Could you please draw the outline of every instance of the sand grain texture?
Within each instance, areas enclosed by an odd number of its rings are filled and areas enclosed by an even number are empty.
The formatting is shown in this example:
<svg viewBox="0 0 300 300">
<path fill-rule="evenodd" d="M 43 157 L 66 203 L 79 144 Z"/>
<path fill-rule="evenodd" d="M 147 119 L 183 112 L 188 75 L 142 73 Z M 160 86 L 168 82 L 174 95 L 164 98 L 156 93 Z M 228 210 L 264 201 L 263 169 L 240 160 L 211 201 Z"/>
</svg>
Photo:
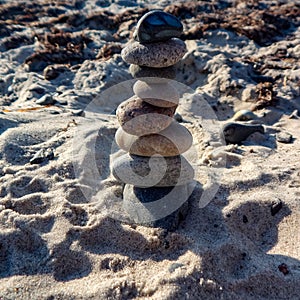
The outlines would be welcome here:
<svg viewBox="0 0 300 300">
<path fill-rule="evenodd" d="M 283 1 L 246 1 L 180 2 L 156 1 L 148 5 L 141 1 L 59 1 L 54 5 L 50 0 L 24 1 L 22 9 L 17 1 L 1 1 L 0 8 L 0 281 L 0 299 L 48 299 L 273 299 L 300 299 L 300 116 L 300 56 L 299 3 Z M 222 176 L 219 189 L 209 204 L 199 209 L 202 190 L 199 185 L 194 191 L 189 215 L 176 232 L 166 232 L 160 229 L 128 225 L 122 210 L 122 185 L 110 175 L 110 154 L 121 155 L 113 145 L 114 135 L 118 126 L 114 111 L 120 103 L 133 95 L 122 82 L 131 79 L 127 64 L 122 61 L 120 52 L 131 37 L 137 20 L 152 8 L 164 9 L 180 18 L 185 28 L 181 38 L 185 40 L 188 52 L 176 66 L 177 80 L 201 94 L 192 101 L 183 94 L 178 109 L 187 128 L 192 132 L 197 153 L 193 164 L 208 169 L 218 165 L 226 155 L 226 164 L 218 167 Z M 209 122 L 209 115 L 196 115 L 204 100 L 212 107 L 221 124 L 230 120 L 238 110 L 251 109 L 257 118 L 249 122 L 262 124 L 267 132 L 253 134 L 240 145 L 217 146 L 200 125 Z M 55 74 L 44 77 L 43 70 L 50 65 L 59 65 Z M 288 143 L 277 140 L 276 135 L 281 132 L 293 135 Z M 208 184 L 205 174 L 198 172 L 195 177 L 205 188 Z M 41 105 L 39 100 L 47 94 L 53 98 L 53 104 Z M 38 152 L 38 163 L 30 162 Z M 41 153 L 54 153 L 46 157 Z M 94 105 L 85 108 L 92 101 Z"/>
</svg>

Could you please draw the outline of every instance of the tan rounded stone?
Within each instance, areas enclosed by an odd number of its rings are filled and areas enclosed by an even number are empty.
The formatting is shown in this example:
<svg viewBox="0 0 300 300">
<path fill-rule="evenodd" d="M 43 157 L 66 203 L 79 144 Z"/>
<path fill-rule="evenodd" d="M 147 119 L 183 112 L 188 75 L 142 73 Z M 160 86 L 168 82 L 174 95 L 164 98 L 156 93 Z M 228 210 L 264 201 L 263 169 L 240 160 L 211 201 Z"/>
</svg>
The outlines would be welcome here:
<svg viewBox="0 0 300 300">
<path fill-rule="evenodd" d="M 163 80 L 166 82 L 158 83 L 150 83 L 143 81 L 138 80 L 134 85 L 133 88 L 134 93 L 140 98 L 152 105 L 162 107 L 173 107 L 174 105 L 178 105 L 180 97 L 179 93 L 176 89 L 168 80 Z"/>
<path fill-rule="evenodd" d="M 116 113 L 118 120 L 124 131 L 130 134 L 139 136 L 149 134 L 156 133 L 161 131 L 170 125 L 173 119 L 171 118 L 173 117 L 177 106 L 169 107 L 159 107 L 151 105 L 143 100 L 136 96 L 134 96 L 129 99 L 121 103 L 117 109 Z"/>
<path fill-rule="evenodd" d="M 171 156 L 175 156 L 183 153 L 191 147 L 193 140 L 192 136 L 188 129 L 181 125 L 175 121 L 173 121 L 170 126 L 158 133 L 154 134 L 150 134 L 142 136 L 137 136 L 126 133 L 121 127 L 117 130 L 115 137 L 116 142 L 120 148 L 132 154 L 143 156 L 152 156 L 156 154 L 161 155 L 165 157 Z"/>
<path fill-rule="evenodd" d="M 177 38 L 171 38 L 170 40 L 162 42 L 151 43 L 147 44 L 141 44 L 138 42 L 132 42 L 129 44 L 122 50 L 121 55 L 124 61 L 130 64 L 133 64 L 155 68 L 160 68 L 167 67 L 171 66 L 175 64 L 183 57 L 187 50 L 185 43 L 181 40 Z"/>
</svg>

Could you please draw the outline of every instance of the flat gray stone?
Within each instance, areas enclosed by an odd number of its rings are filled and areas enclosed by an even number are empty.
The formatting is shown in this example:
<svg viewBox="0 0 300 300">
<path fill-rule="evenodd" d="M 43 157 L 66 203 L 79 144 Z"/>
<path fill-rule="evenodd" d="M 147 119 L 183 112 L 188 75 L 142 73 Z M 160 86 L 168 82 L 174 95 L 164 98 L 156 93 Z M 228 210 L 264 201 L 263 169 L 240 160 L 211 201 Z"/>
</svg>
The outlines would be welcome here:
<svg viewBox="0 0 300 300">
<path fill-rule="evenodd" d="M 163 157 L 144 157 L 135 155 L 131 155 L 127 153 L 116 159 L 112 164 L 112 173 L 116 179 L 124 183 L 131 184 L 138 187 L 153 187 L 151 186 L 163 187 L 179 185 L 185 184 L 193 180 L 194 176 L 194 169 L 183 156 Z"/>
<path fill-rule="evenodd" d="M 147 67 L 158 68 L 168 67 L 173 65 L 177 63 L 184 55 L 187 51 L 185 43 L 181 40 L 177 38 L 173 38 L 165 42 L 161 42 L 145 44 L 141 44 L 138 42 L 132 42 L 129 44 L 122 50 L 121 55 L 124 61 L 130 64 L 134 64 Z"/>
<path fill-rule="evenodd" d="M 141 78 L 141 80 L 147 80 L 147 82 L 151 82 L 155 81 L 156 82 L 160 82 L 159 79 L 162 78 L 171 79 L 175 79 L 176 77 L 176 70 L 174 66 L 167 67 L 161 68 L 157 68 L 145 67 L 133 64 L 131 64 L 129 68 L 129 71 L 133 78 Z M 154 78 L 150 78 L 151 77 L 155 77 Z M 150 77 L 149 78 L 145 78 L 148 77 Z"/>
</svg>

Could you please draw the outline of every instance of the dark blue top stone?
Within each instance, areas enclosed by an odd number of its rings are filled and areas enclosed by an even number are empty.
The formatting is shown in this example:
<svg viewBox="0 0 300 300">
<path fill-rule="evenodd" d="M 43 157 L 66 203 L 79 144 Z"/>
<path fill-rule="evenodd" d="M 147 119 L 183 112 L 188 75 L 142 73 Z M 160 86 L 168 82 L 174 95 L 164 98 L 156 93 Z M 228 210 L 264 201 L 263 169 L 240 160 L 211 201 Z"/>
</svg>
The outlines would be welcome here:
<svg viewBox="0 0 300 300">
<path fill-rule="evenodd" d="M 134 39 L 141 43 L 150 43 L 164 41 L 168 40 L 174 37 L 178 37 L 182 34 L 183 30 L 183 26 L 179 19 L 172 15 L 168 13 L 158 10 L 154 10 L 144 15 L 139 21 L 137 25 L 136 29 L 134 33 Z"/>
</svg>

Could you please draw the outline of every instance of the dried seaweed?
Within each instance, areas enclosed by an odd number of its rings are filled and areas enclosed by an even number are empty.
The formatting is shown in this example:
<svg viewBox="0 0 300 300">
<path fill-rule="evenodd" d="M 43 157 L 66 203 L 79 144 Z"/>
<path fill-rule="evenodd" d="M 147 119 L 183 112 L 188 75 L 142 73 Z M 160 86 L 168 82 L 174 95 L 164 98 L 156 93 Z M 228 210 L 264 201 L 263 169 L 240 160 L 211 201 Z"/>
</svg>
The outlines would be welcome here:
<svg viewBox="0 0 300 300">
<path fill-rule="evenodd" d="M 34 40 L 34 37 L 32 36 L 29 37 L 23 34 L 18 34 L 4 38 L 1 42 L 1 45 L 6 49 L 4 50 L 14 49 L 19 47 L 23 45 L 28 45 L 33 44 Z"/>
<path fill-rule="evenodd" d="M 29 71 L 34 71 L 38 72 L 41 71 L 47 66 L 51 64 L 68 64 L 73 65 L 77 64 L 82 63 L 85 59 L 82 54 L 83 53 L 78 52 L 70 51 L 63 49 L 55 49 L 51 50 L 45 50 L 39 51 L 33 54 L 26 58 L 25 62 L 28 66 L 29 67 Z"/>
<path fill-rule="evenodd" d="M 122 48 L 121 44 L 117 43 L 107 43 L 101 48 L 96 57 L 96 59 L 102 59 L 106 60 L 110 58 L 115 54 L 117 54 L 121 53 Z"/>
<path fill-rule="evenodd" d="M 61 49 L 73 52 L 81 52 L 87 44 L 92 42 L 92 39 L 91 39 L 87 37 L 83 34 L 79 34 L 61 31 L 58 31 L 54 33 L 47 33 L 43 35 L 37 35 L 38 39 L 45 49 L 51 50 L 60 49 Z"/>
<path fill-rule="evenodd" d="M 125 42 L 131 37 L 133 27 L 142 15 L 148 12 L 147 8 L 128 9 L 116 14 L 106 9 L 102 9 L 91 14 L 87 14 L 81 9 L 86 3 L 81 0 L 74 1 L 64 0 L 54 1 L 38 0 L 33 2 L 25 1 L 0 4 L 0 33 L 2 49 L 6 50 L 15 48 L 21 45 L 30 45 L 34 43 L 36 36 L 40 43 L 40 49 L 25 59 L 30 71 L 42 71 L 48 64 L 68 64 L 72 65 L 81 63 L 86 59 L 106 59 L 121 51 L 118 44 L 107 44 L 99 50 L 97 56 L 87 56 L 84 50 L 90 46 L 92 41 L 84 35 L 84 29 L 103 30 L 109 30 L 116 41 Z M 204 31 L 221 28 L 226 29 L 248 37 L 260 45 L 265 46 L 284 37 L 300 24 L 300 4 L 276 2 L 272 5 L 256 0 L 247 1 L 239 0 L 230 2 L 220 0 L 218 1 L 192 1 L 173 4 L 166 6 L 164 10 L 180 18 L 185 26 L 185 30 L 181 37 L 184 40 L 203 38 Z M 34 35 L 35 28 L 42 29 L 48 33 L 44 35 Z M 60 30 L 62 23 L 65 27 L 64 31 Z M 31 30 L 25 31 L 25 27 Z"/>
<path fill-rule="evenodd" d="M 82 34 L 68 33 L 60 31 L 56 33 L 48 33 L 44 35 L 37 35 L 43 49 L 37 51 L 33 54 L 26 58 L 25 62 L 29 67 L 29 71 L 41 71 L 47 66 L 51 64 L 67 64 L 72 65 L 82 63 L 86 58 L 84 53 L 84 49 L 88 43 L 93 41 Z"/>
<path fill-rule="evenodd" d="M 256 93 L 257 97 L 256 98 L 256 102 L 251 108 L 253 111 L 264 108 L 268 106 L 272 106 L 272 105 L 276 104 L 277 100 L 275 91 L 273 89 L 273 84 L 270 82 L 262 82 L 264 83 L 259 83 L 256 87 Z"/>
<path fill-rule="evenodd" d="M 183 20 L 190 19 L 194 19 L 186 23 L 187 31 L 183 34 L 183 39 L 198 38 L 202 36 L 199 31 L 203 32 L 207 30 L 221 28 L 233 31 L 241 35 L 244 35 L 258 44 L 263 46 L 268 45 L 286 35 L 288 30 L 299 25 L 300 19 L 300 5 L 290 3 L 262 8 L 261 4 L 257 1 L 252 1 L 248 3 L 241 1 L 236 4 L 243 3 L 245 4 L 241 7 L 238 6 L 232 7 L 229 3 L 225 4 L 220 1 L 213 5 L 201 1 L 199 2 L 189 2 L 177 4 L 173 4 L 166 7 L 165 11 L 173 14 Z"/>
</svg>

